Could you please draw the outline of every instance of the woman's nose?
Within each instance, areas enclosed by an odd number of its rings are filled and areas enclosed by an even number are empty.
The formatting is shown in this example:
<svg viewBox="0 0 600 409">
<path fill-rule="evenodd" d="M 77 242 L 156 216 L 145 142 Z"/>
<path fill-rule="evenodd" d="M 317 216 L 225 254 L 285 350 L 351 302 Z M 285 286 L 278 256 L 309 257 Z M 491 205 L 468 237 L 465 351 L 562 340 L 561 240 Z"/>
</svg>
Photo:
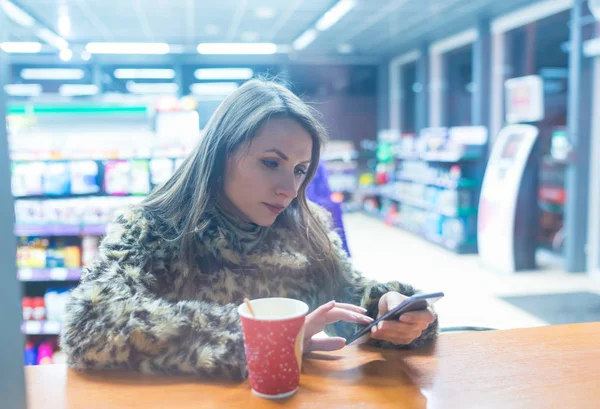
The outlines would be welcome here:
<svg viewBox="0 0 600 409">
<path fill-rule="evenodd" d="M 295 176 L 291 176 L 285 175 L 287 176 L 282 177 L 278 183 L 276 189 L 276 194 L 279 196 L 285 196 L 286 198 L 293 199 L 297 196 L 297 192 L 298 188 L 297 184 L 298 182 Z"/>
</svg>

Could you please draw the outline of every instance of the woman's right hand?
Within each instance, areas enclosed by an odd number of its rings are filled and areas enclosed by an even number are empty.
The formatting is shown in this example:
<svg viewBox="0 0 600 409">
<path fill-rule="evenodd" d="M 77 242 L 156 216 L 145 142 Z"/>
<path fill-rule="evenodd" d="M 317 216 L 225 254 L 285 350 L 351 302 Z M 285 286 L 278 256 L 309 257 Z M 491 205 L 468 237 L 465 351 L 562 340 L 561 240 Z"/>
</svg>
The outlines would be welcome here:
<svg viewBox="0 0 600 409">
<path fill-rule="evenodd" d="M 315 350 L 326 351 L 331 351 L 340 349 L 345 346 L 345 339 L 341 337 L 313 337 L 317 334 L 323 331 L 327 325 L 340 321 L 368 325 L 374 320 L 365 314 L 366 310 L 359 306 L 331 301 L 319 307 L 314 311 L 307 315 L 305 324 L 304 335 L 304 354 Z"/>
</svg>

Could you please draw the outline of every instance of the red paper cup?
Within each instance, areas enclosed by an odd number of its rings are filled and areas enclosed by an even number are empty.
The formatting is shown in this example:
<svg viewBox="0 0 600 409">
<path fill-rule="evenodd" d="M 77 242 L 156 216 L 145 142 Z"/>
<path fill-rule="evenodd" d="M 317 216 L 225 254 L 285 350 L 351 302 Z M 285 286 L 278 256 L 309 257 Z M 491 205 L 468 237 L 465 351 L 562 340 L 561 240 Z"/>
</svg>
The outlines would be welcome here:
<svg viewBox="0 0 600 409">
<path fill-rule="evenodd" d="M 303 341 L 305 317 L 309 309 L 307 304 L 298 300 L 283 298 L 265 298 L 250 301 L 255 316 L 251 315 L 246 305 L 242 303 L 238 308 L 243 328 L 246 358 L 248 366 L 250 384 L 255 395 L 270 399 L 277 399 L 289 397 L 298 390 L 303 350 Z"/>
</svg>

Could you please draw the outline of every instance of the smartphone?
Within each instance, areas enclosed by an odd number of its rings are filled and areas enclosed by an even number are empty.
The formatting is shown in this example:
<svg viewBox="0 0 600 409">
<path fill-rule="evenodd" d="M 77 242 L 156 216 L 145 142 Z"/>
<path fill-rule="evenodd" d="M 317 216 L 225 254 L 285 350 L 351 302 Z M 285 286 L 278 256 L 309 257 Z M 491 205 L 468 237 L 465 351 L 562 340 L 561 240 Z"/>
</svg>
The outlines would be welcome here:
<svg viewBox="0 0 600 409">
<path fill-rule="evenodd" d="M 366 327 L 348 339 L 346 341 L 346 345 L 349 346 L 360 340 L 363 336 L 370 334 L 371 328 L 383 320 L 398 320 L 400 316 L 404 313 L 412 311 L 424 310 L 445 296 L 443 292 L 436 292 L 438 293 L 422 294 L 417 294 L 410 297 L 403 301 L 403 302 L 393 309 L 374 321 Z"/>
</svg>

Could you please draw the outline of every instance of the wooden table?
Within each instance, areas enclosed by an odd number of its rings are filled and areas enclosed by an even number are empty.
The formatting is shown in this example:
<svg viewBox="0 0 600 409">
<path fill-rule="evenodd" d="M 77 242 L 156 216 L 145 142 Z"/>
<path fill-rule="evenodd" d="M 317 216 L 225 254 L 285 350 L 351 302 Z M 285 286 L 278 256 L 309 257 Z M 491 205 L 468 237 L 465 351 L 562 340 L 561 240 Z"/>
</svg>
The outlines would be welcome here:
<svg viewBox="0 0 600 409">
<path fill-rule="evenodd" d="M 594 323 L 477 333 L 443 334 L 434 346 L 418 351 L 394 351 L 355 347 L 305 358 L 299 393 L 285 401 L 268 401 L 252 396 L 248 383 L 209 382 L 191 378 L 174 378 L 150 377 L 127 373 L 103 373 L 83 374 L 59 365 L 26 368 L 29 409 L 118 408 L 300 408 L 455 408 L 460 409 L 515 408 L 600 408 L 600 323 Z"/>
</svg>

